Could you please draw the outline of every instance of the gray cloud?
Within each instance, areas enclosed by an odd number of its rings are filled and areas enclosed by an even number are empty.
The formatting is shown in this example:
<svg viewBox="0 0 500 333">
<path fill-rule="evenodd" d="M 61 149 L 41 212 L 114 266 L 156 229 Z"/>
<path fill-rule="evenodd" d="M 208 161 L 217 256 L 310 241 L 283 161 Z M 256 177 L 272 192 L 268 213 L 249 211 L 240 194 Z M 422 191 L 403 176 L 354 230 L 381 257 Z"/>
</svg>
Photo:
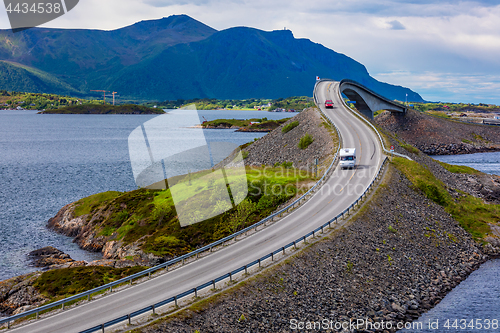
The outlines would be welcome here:
<svg viewBox="0 0 500 333">
<path fill-rule="evenodd" d="M 406 29 L 404 25 L 400 22 L 398 20 L 394 20 L 387 23 L 390 25 L 390 30 L 404 30 Z"/>
</svg>

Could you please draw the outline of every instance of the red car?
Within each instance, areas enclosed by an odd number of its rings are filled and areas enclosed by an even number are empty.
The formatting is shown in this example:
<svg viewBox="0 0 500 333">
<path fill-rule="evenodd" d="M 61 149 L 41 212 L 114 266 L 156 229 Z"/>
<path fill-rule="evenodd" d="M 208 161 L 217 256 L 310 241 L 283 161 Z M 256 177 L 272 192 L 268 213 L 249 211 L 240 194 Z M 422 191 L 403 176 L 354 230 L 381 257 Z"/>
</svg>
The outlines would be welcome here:
<svg viewBox="0 0 500 333">
<path fill-rule="evenodd" d="M 325 107 L 328 108 L 333 108 L 333 104 L 332 100 L 326 100 L 325 103 Z"/>
</svg>

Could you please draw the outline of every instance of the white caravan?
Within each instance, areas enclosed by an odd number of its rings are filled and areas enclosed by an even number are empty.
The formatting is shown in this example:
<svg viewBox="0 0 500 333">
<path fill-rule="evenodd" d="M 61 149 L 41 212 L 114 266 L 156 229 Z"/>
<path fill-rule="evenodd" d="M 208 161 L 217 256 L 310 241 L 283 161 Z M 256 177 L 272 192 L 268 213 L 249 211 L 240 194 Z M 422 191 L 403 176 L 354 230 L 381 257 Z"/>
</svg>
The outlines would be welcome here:
<svg viewBox="0 0 500 333">
<path fill-rule="evenodd" d="M 346 148 L 344 149 L 340 149 L 340 153 L 339 151 L 340 157 L 340 165 L 341 169 L 348 168 L 353 168 L 355 167 L 356 159 L 356 149 L 354 148 Z"/>
</svg>

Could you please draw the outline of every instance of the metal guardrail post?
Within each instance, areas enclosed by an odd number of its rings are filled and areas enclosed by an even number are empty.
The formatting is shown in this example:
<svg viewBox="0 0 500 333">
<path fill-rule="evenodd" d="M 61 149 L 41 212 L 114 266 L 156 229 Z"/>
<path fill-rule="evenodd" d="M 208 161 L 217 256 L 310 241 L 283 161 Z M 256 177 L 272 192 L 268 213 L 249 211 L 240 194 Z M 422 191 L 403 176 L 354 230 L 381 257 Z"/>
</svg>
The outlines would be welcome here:
<svg viewBox="0 0 500 333">
<path fill-rule="evenodd" d="M 175 307 L 179 307 L 178 306 L 177 296 L 174 296 L 175 306 Z M 215 288 L 215 280 L 214 282 L 214 290 Z"/>
<path fill-rule="evenodd" d="M 105 325 L 103 324 L 101 324 L 102 333 L 106 332 L 105 331 Z"/>
<path fill-rule="evenodd" d="M 155 306 L 153 303 L 152 308 L 152 310 L 153 314 L 157 314 L 155 312 Z"/>
<path fill-rule="evenodd" d="M 230 282 L 232 282 L 232 273 L 231 272 L 227 273 L 229 274 Z"/>
<path fill-rule="evenodd" d="M 131 325 L 131 315 L 129 314 L 127 315 L 128 319 L 128 324 Z"/>
<path fill-rule="evenodd" d="M 212 280 L 213 285 L 213 289 L 216 289 L 215 282 L 215 280 Z"/>
<path fill-rule="evenodd" d="M 261 268 L 261 259 L 259 258 L 258 260 L 259 268 Z"/>
<path fill-rule="evenodd" d="M 196 299 L 198 297 L 197 292 L 197 287 L 194 288 L 195 294 Z"/>
</svg>

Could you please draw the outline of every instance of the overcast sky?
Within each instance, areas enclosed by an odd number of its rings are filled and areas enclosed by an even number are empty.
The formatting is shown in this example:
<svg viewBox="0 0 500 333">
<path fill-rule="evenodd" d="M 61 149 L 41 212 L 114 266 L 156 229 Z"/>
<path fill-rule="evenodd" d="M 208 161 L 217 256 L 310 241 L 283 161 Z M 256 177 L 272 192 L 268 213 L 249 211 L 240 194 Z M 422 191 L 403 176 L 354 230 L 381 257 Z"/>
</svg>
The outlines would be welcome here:
<svg viewBox="0 0 500 333">
<path fill-rule="evenodd" d="M 370 74 L 381 81 L 406 86 L 420 93 L 424 99 L 434 101 L 486 103 L 500 104 L 500 0 L 459 1 L 417 0 L 234 0 L 80 0 L 79 4 L 67 14 L 43 26 L 59 28 L 88 28 L 110 30 L 133 24 L 138 21 L 165 17 L 176 14 L 186 14 L 218 30 L 239 26 L 246 26 L 265 30 L 290 29 L 296 38 L 306 38 L 353 58 L 366 66 Z M 0 28 L 6 29 L 10 28 L 5 10 L 0 10 Z"/>
</svg>

